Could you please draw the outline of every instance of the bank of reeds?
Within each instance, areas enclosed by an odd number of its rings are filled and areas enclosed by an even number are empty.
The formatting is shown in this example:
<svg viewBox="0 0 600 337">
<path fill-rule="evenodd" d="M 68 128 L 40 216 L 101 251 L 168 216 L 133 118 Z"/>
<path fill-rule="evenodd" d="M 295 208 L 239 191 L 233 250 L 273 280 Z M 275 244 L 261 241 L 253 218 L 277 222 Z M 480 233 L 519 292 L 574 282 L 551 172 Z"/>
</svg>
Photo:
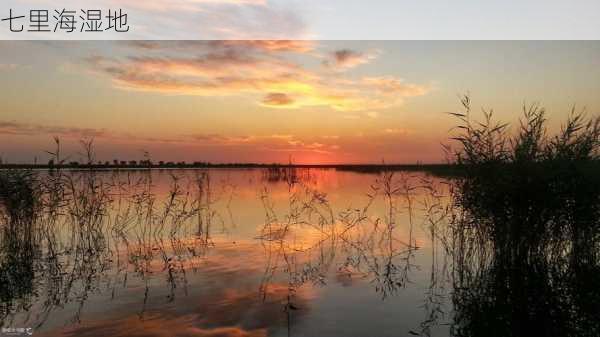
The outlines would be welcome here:
<svg viewBox="0 0 600 337">
<path fill-rule="evenodd" d="M 535 253 L 542 249 L 548 249 L 557 254 L 569 249 L 578 254 L 579 259 L 597 259 L 597 252 L 591 256 L 583 256 L 579 250 L 580 244 L 598 244 L 600 228 L 594 218 L 597 214 L 600 195 L 600 177 L 597 173 L 600 168 L 600 118 L 588 118 L 573 111 L 559 132 L 551 136 L 547 132 L 545 110 L 537 105 L 523 107 L 523 116 L 515 133 L 511 134 L 508 125 L 495 122 L 492 113 L 484 111 L 484 121 L 476 122 L 471 119 L 471 109 L 469 97 L 464 97 L 462 102 L 466 112 L 455 114 L 459 119 L 458 134 L 453 138 L 460 143 L 460 148 L 454 153 L 455 163 L 463 167 L 466 175 L 458 180 L 457 203 L 478 220 L 470 223 L 482 240 L 490 239 L 496 245 L 504 245 L 519 257 L 528 252 Z"/>
<path fill-rule="evenodd" d="M 573 110 L 560 130 L 553 135 L 548 131 L 545 110 L 537 105 L 525 106 L 520 124 L 516 130 L 510 130 L 509 125 L 496 122 L 491 111 L 484 111 L 483 121 L 473 121 L 469 96 L 461 100 L 466 111 L 454 114 L 460 121 L 455 138 L 460 147 L 453 153 L 454 163 L 461 166 L 465 174 L 455 180 L 454 203 L 447 242 L 453 255 L 454 311 L 453 334 L 460 336 L 522 336 L 526 335 L 549 336 L 597 336 L 600 332 L 598 321 L 600 293 L 597 289 L 600 270 L 600 182 L 599 170 L 600 140 L 600 118 L 589 118 Z"/>
</svg>

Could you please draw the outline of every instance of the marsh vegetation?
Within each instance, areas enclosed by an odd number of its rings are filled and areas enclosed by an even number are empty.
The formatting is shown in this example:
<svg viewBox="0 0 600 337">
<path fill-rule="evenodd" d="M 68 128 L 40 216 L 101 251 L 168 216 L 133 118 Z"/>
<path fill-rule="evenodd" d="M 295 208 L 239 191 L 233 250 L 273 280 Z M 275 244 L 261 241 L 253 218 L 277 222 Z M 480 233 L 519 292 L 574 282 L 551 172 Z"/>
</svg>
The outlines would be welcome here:
<svg viewBox="0 0 600 337">
<path fill-rule="evenodd" d="M 457 164 L 464 166 L 466 175 L 455 181 L 456 190 L 453 201 L 458 212 L 450 223 L 455 274 L 453 278 L 455 321 L 454 334 L 462 336 L 518 336 L 531 335 L 554 336 L 595 336 L 600 334 L 600 294 L 598 290 L 600 265 L 600 178 L 598 174 L 600 149 L 600 119 L 587 119 L 574 111 L 560 131 L 554 136 L 547 135 L 545 110 L 536 105 L 523 107 L 523 119 L 514 135 L 508 133 L 508 125 L 495 123 L 491 112 L 484 112 L 484 121 L 479 123 L 470 121 L 470 99 L 466 96 L 463 101 L 465 113 L 454 114 L 462 121 L 456 140 L 462 145 L 456 154 Z"/>
</svg>

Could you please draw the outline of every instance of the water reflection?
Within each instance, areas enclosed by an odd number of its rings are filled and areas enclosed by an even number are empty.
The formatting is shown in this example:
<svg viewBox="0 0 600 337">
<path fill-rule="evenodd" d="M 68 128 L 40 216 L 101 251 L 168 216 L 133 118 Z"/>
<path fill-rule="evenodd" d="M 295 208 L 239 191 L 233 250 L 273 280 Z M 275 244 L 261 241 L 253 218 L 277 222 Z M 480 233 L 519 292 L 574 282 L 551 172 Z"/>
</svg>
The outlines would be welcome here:
<svg viewBox="0 0 600 337">
<path fill-rule="evenodd" d="M 1 254 L 0 275 L 0 291 L 1 309 L 0 314 L 15 310 L 27 310 L 29 303 L 28 299 L 34 291 L 34 263 L 37 240 L 33 226 L 34 222 L 36 202 L 35 194 L 31 186 L 22 183 L 32 178 L 28 173 L 15 173 L 6 176 L 0 183 L 1 216 L 2 226 L 0 234 L 1 240 L 0 250 Z"/>
<path fill-rule="evenodd" d="M 330 170 L 301 170 L 284 167 L 275 172 L 260 170 L 187 170 L 101 171 L 2 172 L 2 234 L 0 268 L 1 326 L 34 327 L 37 334 L 52 336 L 269 336 L 314 335 L 332 336 L 399 335 L 445 336 L 516 335 L 594 335 L 598 330 L 598 225 L 598 196 L 554 189 L 552 201 L 525 184 L 521 190 L 482 190 L 487 187 L 471 180 L 449 180 L 418 172 L 363 174 Z M 551 234 L 534 236 L 533 230 Z"/>
<path fill-rule="evenodd" d="M 598 336 L 600 332 L 600 262 L 598 258 L 600 249 L 600 187 L 596 173 L 580 171 L 573 167 L 545 167 L 535 164 L 528 167 L 486 167 L 486 172 L 474 172 L 458 182 L 457 207 L 461 210 L 452 223 L 454 271 L 453 277 L 455 321 L 453 334 L 461 336 Z"/>
</svg>

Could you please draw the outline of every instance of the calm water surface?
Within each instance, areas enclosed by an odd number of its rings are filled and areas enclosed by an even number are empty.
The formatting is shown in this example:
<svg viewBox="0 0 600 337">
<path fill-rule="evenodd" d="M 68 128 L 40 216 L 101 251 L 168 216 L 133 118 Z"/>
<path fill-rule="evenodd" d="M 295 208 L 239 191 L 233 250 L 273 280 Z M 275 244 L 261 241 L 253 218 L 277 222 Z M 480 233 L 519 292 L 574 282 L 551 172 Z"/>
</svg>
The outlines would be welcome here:
<svg viewBox="0 0 600 337">
<path fill-rule="evenodd" d="M 14 298 L 4 302 L 3 327 L 32 327 L 39 336 L 389 336 L 416 335 L 447 336 L 452 309 L 447 296 L 447 259 L 441 244 L 434 239 L 432 222 L 425 209 L 445 206 L 444 181 L 424 173 L 397 173 L 393 176 L 322 170 L 313 170 L 292 174 L 262 170 L 155 170 L 93 173 L 68 173 L 74 187 L 57 215 L 42 214 L 38 220 L 54 232 L 40 235 L 30 265 L 33 275 L 25 291 L 13 290 Z"/>
</svg>

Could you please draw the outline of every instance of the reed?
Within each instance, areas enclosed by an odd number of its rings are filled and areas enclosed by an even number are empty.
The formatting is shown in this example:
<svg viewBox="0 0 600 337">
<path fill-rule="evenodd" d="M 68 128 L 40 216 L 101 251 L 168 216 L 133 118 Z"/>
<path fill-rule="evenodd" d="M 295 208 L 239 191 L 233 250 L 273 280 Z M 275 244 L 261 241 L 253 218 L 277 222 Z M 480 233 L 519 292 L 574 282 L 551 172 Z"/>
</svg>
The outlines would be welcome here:
<svg viewBox="0 0 600 337">
<path fill-rule="evenodd" d="M 460 121 L 454 138 L 460 145 L 453 155 L 454 163 L 462 167 L 465 174 L 454 180 L 453 203 L 446 242 L 453 257 L 453 301 L 455 312 L 453 334 L 460 336 L 520 336 L 529 335 L 552 336 L 594 336 L 600 333 L 597 317 L 599 293 L 596 288 L 600 266 L 600 179 L 598 175 L 600 142 L 600 118 L 588 118 L 574 110 L 559 132 L 549 136 L 546 126 L 545 110 L 537 105 L 524 106 L 522 119 L 514 134 L 510 132 L 509 125 L 496 122 L 491 111 L 484 111 L 484 121 L 476 122 L 471 119 L 470 98 L 466 96 L 461 100 L 466 111 L 454 114 Z"/>
</svg>

